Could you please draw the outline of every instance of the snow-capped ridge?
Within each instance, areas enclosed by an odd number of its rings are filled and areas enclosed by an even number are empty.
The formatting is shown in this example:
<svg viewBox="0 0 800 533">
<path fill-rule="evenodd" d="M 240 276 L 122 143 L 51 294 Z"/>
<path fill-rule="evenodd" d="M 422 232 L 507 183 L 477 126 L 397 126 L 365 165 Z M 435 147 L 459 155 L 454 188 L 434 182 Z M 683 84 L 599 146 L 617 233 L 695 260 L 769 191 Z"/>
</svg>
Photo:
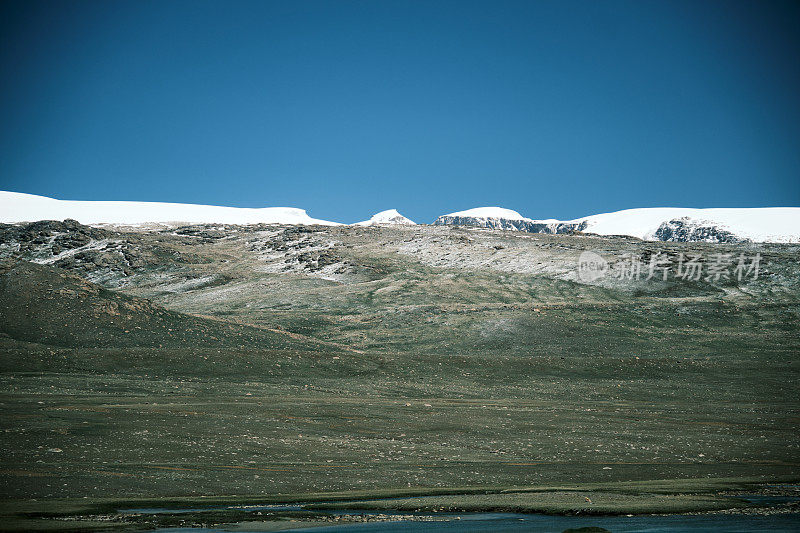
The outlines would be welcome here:
<svg viewBox="0 0 800 533">
<path fill-rule="evenodd" d="M 711 242 L 755 242 L 800 243 L 800 207 L 750 208 L 640 208 L 600 214 L 564 221 L 552 219 L 538 220 L 525 217 L 516 211 L 499 207 L 480 207 L 439 216 L 433 224 L 490 228 L 537 233 L 589 233 L 599 235 L 619 235 L 654 241 Z M 124 225 L 217 223 L 224 224 L 269 224 L 336 225 L 340 223 L 311 218 L 304 209 L 288 207 L 244 208 L 174 203 L 119 201 L 69 201 L 22 193 L 0 191 L 0 223 L 11 223 L 73 219 L 84 224 L 109 224 Z M 354 224 L 358 226 L 389 225 L 415 225 L 394 208 L 377 213 L 368 220 Z"/>
<path fill-rule="evenodd" d="M 434 225 L 457 225 L 521 231 L 536 233 L 567 233 L 580 232 L 607 236 L 612 235 L 629 236 L 652 241 L 727 242 L 762 242 L 793 243 L 800 242 L 800 208 L 785 207 L 765 208 L 638 208 L 594 215 L 566 221 L 552 219 L 538 220 L 525 217 L 515 211 L 496 207 L 492 208 L 477 208 L 441 216 L 436 219 Z"/>
<path fill-rule="evenodd" d="M 513 220 L 528 220 L 519 213 L 510 209 L 498 207 L 480 207 L 452 213 L 442 216 L 449 217 L 463 217 L 486 218 L 491 218 Z"/>
<path fill-rule="evenodd" d="M 719 242 L 735 240 L 757 242 L 800 242 L 800 208 L 775 208 L 645 208 L 631 209 L 589 216 L 569 222 L 582 222 L 586 224 L 584 232 L 602 235 L 627 235 L 646 240 L 664 240 L 664 228 L 670 225 L 682 227 L 688 238 L 697 241 Z M 726 240 L 711 236 L 703 237 L 711 229 L 717 232 L 723 232 L 729 236 Z M 686 233 L 690 227 L 700 231 Z"/>
<path fill-rule="evenodd" d="M 416 223 L 400 214 L 396 209 L 389 209 L 375 214 L 368 220 L 357 223 L 353 225 L 360 226 L 387 225 L 416 225 Z"/>
<path fill-rule="evenodd" d="M 30 194 L 0 191 L 0 222 L 8 223 L 72 219 L 84 224 L 106 224 L 139 225 L 151 223 L 199 223 L 252 224 L 264 223 L 317 225 L 338 225 L 338 223 L 311 218 L 304 209 L 288 207 L 246 208 L 174 203 L 122 201 L 77 201 L 59 200 Z"/>
<path fill-rule="evenodd" d="M 540 223 L 525 217 L 513 210 L 499 207 L 479 207 L 440 216 L 434 221 L 434 225 L 451 225 L 481 227 L 492 229 L 498 229 L 531 232 L 551 232 Z"/>
</svg>

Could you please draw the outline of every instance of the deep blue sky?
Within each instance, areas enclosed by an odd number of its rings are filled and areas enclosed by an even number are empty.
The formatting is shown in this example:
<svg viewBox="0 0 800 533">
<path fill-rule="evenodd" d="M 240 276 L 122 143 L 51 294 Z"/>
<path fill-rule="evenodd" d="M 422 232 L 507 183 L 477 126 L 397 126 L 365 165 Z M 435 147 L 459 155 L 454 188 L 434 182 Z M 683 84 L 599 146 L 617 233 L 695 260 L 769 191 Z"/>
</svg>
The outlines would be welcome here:
<svg viewBox="0 0 800 533">
<path fill-rule="evenodd" d="M 393 208 L 422 223 L 440 214 L 483 205 L 507 206 L 533 218 L 569 218 L 633 207 L 661 206 L 720 207 L 800 206 L 800 2 L 670 1 L 363 1 L 97 1 L 9 2 L 0 3 L 0 188 L 68 199 L 151 200 L 242 206 L 292 206 L 306 208 L 312 216 L 346 222 L 361 220 L 382 209 Z"/>
</svg>

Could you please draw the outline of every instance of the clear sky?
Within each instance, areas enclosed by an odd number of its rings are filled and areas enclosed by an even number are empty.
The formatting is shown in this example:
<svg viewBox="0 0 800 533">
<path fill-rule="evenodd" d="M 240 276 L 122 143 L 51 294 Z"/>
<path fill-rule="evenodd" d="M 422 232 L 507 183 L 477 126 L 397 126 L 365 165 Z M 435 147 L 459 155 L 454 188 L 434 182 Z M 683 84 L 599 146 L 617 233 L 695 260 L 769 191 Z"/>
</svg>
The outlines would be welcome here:
<svg viewBox="0 0 800 533">
<path fill-rule="evenodd" d="M 477 206 L 503 206 L 533 218 L 568 218 L 634 207 L 667 206 L 704 207 L 800 206 L 800 2 L 752 1 L 435 1 L 346 0 L 306 1 L 5 1 L 0 4 L 0 188 L 67 199 L 152 200 L 253 207 L 288 206 L 306 208 L 313 217 L 346 222 L 361 220 L 382 209 L 395 208 L 418 222 L 430 222 L 438 215 Z"/>
</svg>

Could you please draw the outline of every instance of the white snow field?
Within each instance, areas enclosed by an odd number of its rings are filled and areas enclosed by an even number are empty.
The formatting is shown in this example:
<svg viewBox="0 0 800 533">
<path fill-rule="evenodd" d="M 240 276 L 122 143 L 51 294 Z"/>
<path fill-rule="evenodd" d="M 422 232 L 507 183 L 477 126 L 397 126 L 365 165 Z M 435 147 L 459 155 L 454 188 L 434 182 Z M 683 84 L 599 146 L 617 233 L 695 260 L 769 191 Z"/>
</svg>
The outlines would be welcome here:
<svg viewBox="0 0 800 533">
<path fill-rule="evenodd" d="M 338 225 L 339 223 L 310 218 L 304 209 L 286 207 L 244 208 L 173 203 L 121 201 L 69 201 L 22 193 L 0 191 L 0 222 L 9 223 L 72 219 L 84 224 L 103 224 L 140 225 L 150 223 L 198 223 L 253 224 L 261 223 Z"/>
<path fill-rule="evenodd" d="M 396 209 L 389 209 L 375 214 L 368 220 L 356 223 L 353 225 L 360 226 L 387 225 L 416 225 L 416 223 L 400 214 Z"/>
<path fill-rule="evenodd" d="M 523 216 L 519 213 L 512 210 L 499 207 L 479 207 L 449 214 L 442 216 L 457 217 L 492 218 L 496 219 L 519 220 L 524 220 L 533 221 Z"/>
</svg>

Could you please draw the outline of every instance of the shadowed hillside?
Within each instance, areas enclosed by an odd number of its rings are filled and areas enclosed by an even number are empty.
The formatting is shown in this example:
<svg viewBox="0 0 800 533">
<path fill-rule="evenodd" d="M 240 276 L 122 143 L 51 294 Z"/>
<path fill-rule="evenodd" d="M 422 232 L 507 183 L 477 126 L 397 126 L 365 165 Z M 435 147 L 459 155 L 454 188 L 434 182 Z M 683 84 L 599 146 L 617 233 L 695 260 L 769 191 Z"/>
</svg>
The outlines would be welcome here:
<svg viewBox="0 0 800 533">
<path fill-rule="evenodd" d="M 199 318 L 167 310 L 145 299 L 123 295 L 83 280 L 75 275 L 50 267 L 20 261 L 3 263 L 0 268 L 0 332 L 14 339 L 61 347 L 100 348 L 130 348 L 139 347 L 158 348 L 247 349 L 274 350 L 320 350 L 323 344 L 295 335 Z"/>
</svg>

